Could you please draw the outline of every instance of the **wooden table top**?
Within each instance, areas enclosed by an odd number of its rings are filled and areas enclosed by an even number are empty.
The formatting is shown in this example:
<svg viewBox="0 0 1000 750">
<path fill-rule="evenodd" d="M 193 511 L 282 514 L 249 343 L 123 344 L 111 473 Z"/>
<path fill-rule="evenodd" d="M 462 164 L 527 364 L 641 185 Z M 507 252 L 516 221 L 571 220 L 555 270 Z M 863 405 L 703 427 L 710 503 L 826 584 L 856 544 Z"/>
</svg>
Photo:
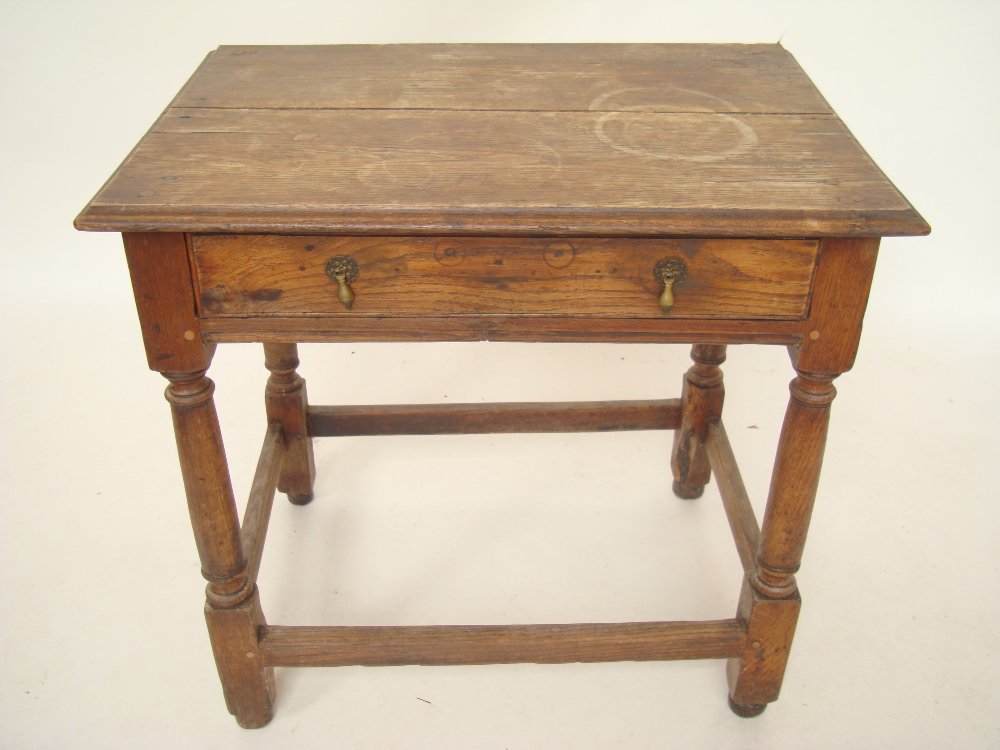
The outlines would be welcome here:
<svg viewBox="0 0 1000 750">
<path fill-rule="evenodd" d="M 928 233 L 929 226 L 871 160 L 788 52 L 776 45 L 586 44 L 371 45 L 367 46 L 223 46 L 211 53 L 138 145 L 75 221 L 83 230 L 293 233 L 474 234 L 789 237 L 911 235 Z"/>
</svg>

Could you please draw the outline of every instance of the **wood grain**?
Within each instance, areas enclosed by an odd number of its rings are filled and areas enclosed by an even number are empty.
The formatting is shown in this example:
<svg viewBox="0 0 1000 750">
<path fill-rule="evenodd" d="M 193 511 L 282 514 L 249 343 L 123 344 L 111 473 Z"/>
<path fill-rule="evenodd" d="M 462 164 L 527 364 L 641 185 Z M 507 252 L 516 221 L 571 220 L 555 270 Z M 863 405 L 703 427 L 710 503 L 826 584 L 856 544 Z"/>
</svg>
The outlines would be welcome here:
<svg viewBox="0 0 1000 750">
<path fill-rule="evenodd" d="M 122 235 L 149 369 L 163 373 L 186 373 L 208 368 L 209 358 L 204 347 L 196 314 L 193 284 L 185 236 L 178 233 L 161 234 L 128 232 Z"/>
<path fill-rule="evenodd" d="M 682 386 L 682 419 L 678 430 L 674 433 L 671 456 L 671 467 L 673 475 L 672 489 L 676 496 L 687 499 L 700 497 L 711 476 L 711 467 L 705 449 L 705 442 L 710 420 L 720 418 L 725 394 L 720 366 L 726 357 L 726 345 L 696 344 L 691 349 L 691 357 L 694 362 L 685 375 Z"/>
<path fill-rule="evenodd" d="M 76 220 L 78 229 L 263 233 L 635 235 L 770 237 L 875 236 L 928 233 L 929 227 L 856 142 L 790 55 L 778 45 L 405 45 L 366 47 L 224 47 L 209 56 L 161 118 Z"/>
<path fill-rule="evenodd" d="M 834 115 L 776 115 L 654 112 L 478 112 L 454 111 L 170 109 L 78 219 L 77 228 L 120 231 L 137 228 L 210 232 L 468 234 L 521 232 L 547 235 L 620 234 L 816 237 L 826 235 L 923 234 L 930 230 Z"/>
<path fill-rule="evenodd" d="M 724 658 L 742 654 L 746 635 L 743 624 L 739 619 L 701 622 L 658 622 L 599 624 L 477 626 L 321 627 L 264 627 L 260 640 L 260 648 L 265 664 L 276 666 L 383 666 L 413 664 L 426 665 L 453 665 L 519 663 L 559 663 Z"/>
<path fill-rule="evenodd" d="M 483 238 L 383 238 L 237 235 L 194 235 L 192 242 L 201 312 L 204 317 L 263 315 L 324 314 L 338 317 L 473 314 L 566 314 L 663 318 L 735 318 L 792 319 L 805 318 L 818 243 L 812 240 L 694 240 Z M 337 285 L 323 272 L 328 257 L 349 254 L 359 265 L 359 276 L 351 286 L 356 296 L 350 311 L 337 300 Z M 687 277 L 675 287 L 676 303 L 667 316 L 657 302 L 662 288 L 652 270 L 663 259 L 679 259 L 687 266 Z"/>
<path fill-rule="evenodd" d="M 201 371 L 184 374 L 170 374 L 166 397 L 171 406 L 178 452 L 192 525 L 201 563 L 202 575 L 207 579 L 205 615 L 214 654 L 227 705 L 242 727 L 259 727 L 270 721 L 274 695 L 274 671 L 263 664 L 256 646 L 258 629 L 265 624 L 255 584 L 248 574 L 238 516 L 213 397 L 214 383 Z M 263 542 L 264 527 L 260 522 L 251 521 L 250 525 Z"/>
<path fill-rule="evenodd" d="M 820 256 L 813 287 L 809 331 L 800 344 L 789 349 L 793 364 L 797 370 L 811 373 L 838 375 L 852 369 L 860 341 L 862 326 L 876 263 L 879 245 L 879 239 L 855 239 L 829 238 L 821 242 Z"/>
<path fill-rule="evenodd" d="M 202 371 L 193 373 L 165 375 L 170 381 L 165 394 L 170 405 L 179 460 L 192 526 L 201 563 L 201 573 L 208 581 L 206 596 L 213 605 L 223 607 L 235 606 L 247 598 L 254 587 L 246 573 L 247 562 L 243 552 L 239 522 L 223 441 L 213 397 L 215 385 Z"/>
<path fill-rule="evenodd" d="M 781 429 L 761 531 L 756 566 L 750 582 L 760 594 L 774 598 L 786 597 L 796 590 L 794 574 L 799 567 L 818 486 L 825 448 L 830 416 L 830 406 L 837 393 L 832 383 L 835 376 L 818 376 L 800 372 L 790 385 L 790 397 Z"/>
<path fill-rule="evenodd" d="M 175 106 L 227 108 L 539 110 L 587 110 L 652 104 L 675 111 L 708 111 L 830 113 L 829 107 L 788 51 L 776 44 L 737 45 L 664 44 L 408 44 L 404 45 L 222 46 L 206 59 L 179 95 Z"/>
<path fill-rule="evenodd" d="M 206 340 L 212 342 L 284 342 L 291 339 L 302 342 L 419 341 L 602 342 L 613 343 L 690 343 L 695 341 L 727 343 L 794 344 L 800 340 L 805 323 L 799 321 L 690 319 L 604 318 L 561 315 L 469 315 L 396 317 L 347 315 L 338 317 L 288 316 L 242 318 L 216 317 L 202 319 L 202 330 Z"/>
<path fill-rule="evenodd" d="M 746 715 L 758 713 L 768 703 L 778 699 L 801 606 L 801 600 L 797 591 L 784 598 L 773 599 L 760 595 L 745 578 L 738 606 L 738 618 L 748 628 L 744 651 L 740 658 L 731 658 L 726 665 L 731 701 L 749 710 Z"/>
<path fill-rule="evenodd" d="M 285 442 L 283 437 L 281 424 L 276 422 L 268 425 L 243 518 L 241 529 L 242 544 L 244 555 L 247 561 L 247 576 L 250 581 L 256 582 L 262 557 L 269 519 L 285 452 Z"/>
<path fill-rule="evenodd" d="M 240 726 L 246 728 L 260 728 L 272 719 L 276 688 L 273 667 L 265 664 L 258 646 L 258 633 L 266 624 L 259 600 L 259 594 L 255 585 L 250 597 L 233 608 L 220 608 L 206 603 L 205 612 L 212 648 L 222 685 L 227 707 Z"/>
<path fill-rule="evenodd" d="M 880 236 L 928 233 L 929 227 L 868 156 L 787 52 L 776 45 L 401 45 L 382 47 L 221 47 L 211 55 L 74 223 L 80 229 L 122 231 L 149 365 L 165 374 L 190 514 L 207 587 L 206 617 L 226 702 L 242 727 L 263 726 L 274 709 L 274 666 L 461 664 L 727 658 L 731 706 L 742 716 L 756 715 L 779 694 L 800 606 L 796 580 L 822 464 L 834 378 L 854 364 Z M 426 627 L 267 627 L 255 583 L 276 484 L 296 502 L 313 497 L 312 436 L 680 428 L 672 468 L 685 491 L 694 492 L 715 472 L 745 575 L 736 619 L 706 622 Z M 697 342 L 681 401 L 309 407 L 293 341 L 476 341 Z M 764 517 L 759 529 L 720 417 L 725 344 L 788 344 L 796 368 Z M 216 342 L 265 341 L 268 429 L 241 531 L 207 370 Z M 350 254 L 361 268 L 350 313 L 342 307 L 322 267 L 333 254 Z M 669 315 L 659 310 L 652 268 L 666 258 L 683 259 L 689 268 Z"/>
<path fill-rule="evenodd" d="M 280 343 L 264 343 L 265 365 L 270 372 L 265 391 L 265 405 L 269 421 L 281 423 L 286 450 L 278 483 L 278 489 L 287 494 L 290 502 L 297 505 L 305 505 L 312 500 L 316 471 L 312 441 L 309 436 L 306 421 L 306 412 L 308 401 L 305 380 L 296 372 L 299 362 L 296 344 Z"/>
<path fill-rule="evenodd" d="M 725 429 L 721 419 L 709 422 L 706 444 L 707 452 L 742 565 L 746 574 L 751 574 L 756 566 L 756 557 L 760 536 L 760 530 Z"/>
<path fill-rule="evenodd" d="M 680 402 L 676 399 L 665 400 L 596 402 L 453 404 L 355 406 L 313 406 L 308 409 L 309 435 L 316 436 L 482 434 L 515 432 L 519 433 L 584 432 L 667 429 L 676 429 L 680 420 Z"/>
</svg>

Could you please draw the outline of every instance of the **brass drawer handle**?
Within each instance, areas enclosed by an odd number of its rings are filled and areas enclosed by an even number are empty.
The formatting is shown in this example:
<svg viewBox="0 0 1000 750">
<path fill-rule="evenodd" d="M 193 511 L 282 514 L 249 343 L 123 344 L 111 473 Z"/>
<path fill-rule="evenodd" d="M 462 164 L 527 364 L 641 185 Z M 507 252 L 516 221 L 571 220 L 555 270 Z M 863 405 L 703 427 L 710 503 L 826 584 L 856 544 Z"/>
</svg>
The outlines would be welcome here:
<svg viewBox="0 0 1000 750">
<path fill-rule="evenodd" d="M 325 266 L 325 272 L 328 277 L 338 283 L 338 300 L 349 310 L 351 309 L 355 296 L 349 285 L 359 277 L 359 270 L 357 262 L 351 257 L 347 255 L 337 255 L 328 259 Z"/>
<path fill-rule="evenodd" d="M 654 276 L 663 289 L 659 299 L 659 305 L 665 313 L 669 312 L 675 303 L 673 287 L 681 283 L 686 278 L 686 266 L 681 260 L 667 259 L 657 263 L 654 269 Z"/>
</svg>

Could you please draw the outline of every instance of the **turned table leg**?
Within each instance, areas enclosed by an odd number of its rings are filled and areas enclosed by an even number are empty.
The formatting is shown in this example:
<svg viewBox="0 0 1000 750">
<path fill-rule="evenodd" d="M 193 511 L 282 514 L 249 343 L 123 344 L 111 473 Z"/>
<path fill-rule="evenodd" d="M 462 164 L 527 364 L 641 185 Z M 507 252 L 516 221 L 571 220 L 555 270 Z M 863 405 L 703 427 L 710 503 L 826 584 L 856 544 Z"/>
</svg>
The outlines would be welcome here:
<svg viewBox="0 0 1000 750">
<path fill-rule="evenodd" d="M 308 404 L 305 382 L 295 371 L 299 364 L 296 344 L 282 344 L 264 343 L 265 365 L 270 372 L 265 391 L 265 403 L 269 422 L 279 421 L 287 444 L 277 488 L 286 494 L 292 504 L 305 505 L 313 499 L 313 485 L 316 474 L 312 442 L 308 432 L 306 409 Z"/>
<path fill-rule="evenodd" d="M 709 420 L 721 416 L 724 396 L 723 375 L 719 366 L 726 358 L 726 345 L 694 344 L 690 353 L 694 364 L 687 372 L 684 378 L 681 397 L 682 411 L 681 427 L 675 431 L 672 452 L 673 491 L 679 498 L 692 499 L 700 497 L 711 476 L 711 471 L 705 444 Z"/>
<path fill-rule="evenodd" d="M 164 374 L 170 382 L 165 395 L 171 406 L 177 446 L 193 529 L 204 576 L 207 580 L 205 613 L 212 646 L 228 709 L 242 727 L 251 728 L 263 726 L 271 720 L 275 688 L 273 668 L 264 666 L 258 649 L 258 632 L 265 624 L 256 587 L 247 575 L 247 562 L 243 553 L 239 521 L 213 396 L 214 384 L 202 371 L 184 374 Z"/>
<path fill-rule="evenodd" d="M 830 405 L 837 393 L 832 383 L 836 375 L 814 375 L 799 371 L 790 386 L 791 395 L 780 436 L 754 569 L 744 583 L 738 607 L 738 617 L 747 623 L 747 648 L 741 658 L 730 659 L 727 668 L 731 708 L 740 716 L 755 716 L 778 697 L 801 604 L 794 576 L 799 567 L 817 489 L 829 423 Z"/>
</svg>

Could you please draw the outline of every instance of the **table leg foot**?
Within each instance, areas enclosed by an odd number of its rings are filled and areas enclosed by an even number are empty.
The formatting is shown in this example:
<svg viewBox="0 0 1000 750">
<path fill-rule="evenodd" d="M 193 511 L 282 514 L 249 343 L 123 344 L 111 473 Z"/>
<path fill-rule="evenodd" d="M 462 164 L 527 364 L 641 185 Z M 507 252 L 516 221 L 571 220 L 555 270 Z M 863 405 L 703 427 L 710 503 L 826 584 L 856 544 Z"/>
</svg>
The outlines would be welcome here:
<svg viewBox="0 0 1000 750">
<path fill-rule="evenodd" d="M 258 640 L 258 632 L 266 624 L 259 602 L 259 597 L 256 587 L 250 598 L 235 607 L 223 608 L 206 603 L 205 614 L 214 654 L 228 710 L 236 719 L 239 726 L 250 729 L 263 727 L 272 720 L 275 695 L 275 679 L 273 667 L 263 666 Z"/>
<path fill-rule="evenodd" d="M 290 503 L 301 506 L 311 503 L 314 497 L 313 493 L 302 494 L 288 493 L 287 496 Z"/>
<path fill-rule="evenodd" d="M 211 642 L 227 706 L 242 727 L 263 727 L 271 718 L 275 690 L 273 668 L 264 666 L 258 645 L 258 633 L 265 624 L 256 587 L 249 575 L 240 524 L 213 397 L 214 385 L 203 371 L 183 374 L 166 374 L 170 382 L 165 395 L 171 406 L 179 457 L 196 544 L 198 548 L 203 576 L 207 579 L 205 615 Z"/>
<path fill-rule="evenodd" d="M 685 486 L 676 480 L 674 480 L 672 484 L 672 490 L 675 495 L 682 499 L 696 499 L 701 497 L 704 492 L 704 486 L 690 487 Z"/>
<path fill-rule="evenodd" d="M 744 580 L 737 615 L 747 626 L 747 638 L 743 656 L 729 660 L 727 667 L 731 703 L 740 706 L 763 705 L 778 698 L 801 605 L 794 574 L 798 570 L 816 494 L 826 439 L 831 404 L 837 392 L 831 383 L 836 375 L 820 375 L 798 372 L 790 387 L 790 398 L 782 428 L 754 566 Z"/>
<path fill-rule="evenodd" d="M 743 705 L 735 703 L 731 697 L 727 698 L 730 709 L 738 716 L 745 718 L 752 718 L 761 715 L 767 707 L 767 704 L 755 704 Z"/>
<path fill-rule="evenodd" d="M 727 668 L 730 705 L 736 713 L 740 713 L 736 706 L 749 711 L 755 706 L 762 707 L 778 698 L 801 604 L 797 591 L 784 599 L 772 599 L 764 596 L 754 589 L 749 580 L 745 578 L 736 617 L 747 624 L 747 639 L 742 657 L 728 659 Z M 750 717 L 756 713 L 744 714 Z"/>
</svg>

